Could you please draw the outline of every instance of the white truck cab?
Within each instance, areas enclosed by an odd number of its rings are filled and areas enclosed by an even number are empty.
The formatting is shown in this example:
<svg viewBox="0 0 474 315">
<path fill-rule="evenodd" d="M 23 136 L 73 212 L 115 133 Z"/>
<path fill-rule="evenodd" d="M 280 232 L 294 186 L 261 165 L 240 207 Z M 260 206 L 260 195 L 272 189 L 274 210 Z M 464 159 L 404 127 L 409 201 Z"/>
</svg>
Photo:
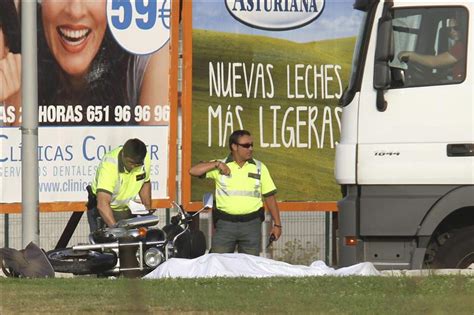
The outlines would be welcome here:
<svg viewBox="0 0 474 315">
<path fill-rule="evenodd" d="M 474 1 L 410 1 L 356 0 L 354 8 L 364 13 L 364 19 L 354 52 L 353 69 L 349 85 L 341 99 L 342 111 L 341 140 L 336 149 L 335 178 L 342 188 L 344 198 L 338 202 L 339 220 L 338 262 L 341 267 L 369 260 L 380 269 L 465 268 L 474 262 L 474 85 L 473 77 L 474 43 Z"/>
</svg>

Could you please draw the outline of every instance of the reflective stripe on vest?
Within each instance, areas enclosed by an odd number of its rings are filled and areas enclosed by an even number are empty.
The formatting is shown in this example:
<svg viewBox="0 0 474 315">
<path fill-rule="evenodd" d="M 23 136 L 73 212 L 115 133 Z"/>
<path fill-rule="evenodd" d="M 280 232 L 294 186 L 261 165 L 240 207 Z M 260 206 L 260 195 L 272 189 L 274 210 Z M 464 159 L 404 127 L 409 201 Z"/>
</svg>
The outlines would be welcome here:
<svg viewBox="0 0 474 315">
<path fill-rule="evenodd" d="M 111 207 L 112 206 L 118 206 L 123 205 L 125 204 L 121 201 L 115 199 L 114 196 L 118 195 L 118 194 L 120 190 L 121 183 L 120 178 L 120 174 L 118 174 L 117 180 L 115 185 L 114 186 L 114 190 L 112 193 Z M 102 162 L 110 163 L 115 165 L 115 167 L 118 167 L 118 158 L 116 157 L 109 156 L 105 156 Z"/>
<path fill-rule="evenodd" d="M 260 195 L 261 188 L 260 190 L 261 184 L 261 162 L 258 160 L 254 160 L 256 163 L 257 170 L 258 178 L 255 179 L 255 188 L 254 186 L 255 191 L 258 191 Z"/>
<path fill-rule="evenodd" d="M 219 188 L 216 189 L 216 194 L 222 196 L 239 196 L 252 197 L 261 198 L 261 193 L 256 191 L 252 191 L 232 190 L 226 190 Z"/>
<path fill-rule="evenodd" d="M 125 199 L 120 200 L 115 197 L 119 194 L 120 188 L 122 184 L 120 174 L 119 172 L 118 176 L 112 196 L 112 200 L 111 200 L 110 204 L 112 208 L 120 208 L 128 205 L 130 201 L 135 199 L 135 196 Z M 103 161 L 113 164 L 117 167 L 118 167 L 118 159 L 114 157 L 105 157 Z M 142 168 L 143 172 L 146 172 L 145 167 L 143 164 Z"/>
<path fill-rule="evenodd" d="M 221 174 L 219 177 L 219 181 L 222 188 L 222 192 L 220 192 L 224 195 L 226 195 L 227 188 L 226 190 L 227 185 L 226 182 L 227 176 Z M 225 163 L 225 160 L 227 159 L 221 159 L 220 162 Z M 218 194 L 220 194 L 217 191 L 215 192 Z"/>
<path fill-rule="evenodd" d="M 260 198 L 262 197 L 261 192 L 261 179 L 260 181 L 261 173 L 261 162 L 254 159 L 257 168 L 257 172 L 260 178 L 256 178 L 255 181 L 254 191 L 232 190 L 228 190 L 226 182 L 228 176 L 222 175 L 219 176 L 219 180 L 221 187 L 216 189 L 216 194 L 222 196 L 240 196 Z M 221 160 L 221 162 L 225 163 L 225 159 Z"/>
<path fill-rule="evenodd" d="M 117 165 L 118 163 L 118 158 L 116 157 L 109 156 L 105 156 L 103 160 L 101 161 L 104 162 L 115 164 Z"/>
</svg>

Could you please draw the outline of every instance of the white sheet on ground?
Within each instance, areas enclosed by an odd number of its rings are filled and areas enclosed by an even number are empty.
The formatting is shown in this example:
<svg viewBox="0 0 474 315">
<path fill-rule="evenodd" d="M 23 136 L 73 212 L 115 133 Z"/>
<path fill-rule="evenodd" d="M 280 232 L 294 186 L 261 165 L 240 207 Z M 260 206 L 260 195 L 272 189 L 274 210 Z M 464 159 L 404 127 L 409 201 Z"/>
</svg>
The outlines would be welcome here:
<svg viewBox="0 0 474 315">
<path fill-rule="evenodd" d="M 262 257 L 236 253 L 234 254 L 209 254 L 193 259 L 189 259 L 173 258 L 163 263 L 156 269 L 143 278 L 149 279 L 170 278 L 195 278 L 218 277 L 263 277 L 286 276 L 294 277 L 307 276 L 336 276 L 359 275 L 369 276 L 372 275 L 380 275 L 380 272 L 376 270 L 372 263 L 366 262 L 347 267 L 336 269 L 329 267 L 322 261 L 315 261 L 310 266 L 294 265 Z"/>
</svg>

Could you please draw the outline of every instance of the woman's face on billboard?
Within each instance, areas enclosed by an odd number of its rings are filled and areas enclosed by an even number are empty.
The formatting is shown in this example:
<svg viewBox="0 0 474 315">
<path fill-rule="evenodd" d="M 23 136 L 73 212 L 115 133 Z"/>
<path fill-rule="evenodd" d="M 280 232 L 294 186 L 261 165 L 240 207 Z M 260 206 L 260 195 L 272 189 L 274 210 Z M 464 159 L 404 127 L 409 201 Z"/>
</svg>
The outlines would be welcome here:
<svg viewBox="0 0 474 315">
<path fill-rule="evenodd" d="M 53 56 L 64 71 L 75 78 L 86 74 L 101 45 L 107 25 L 105 0 L 42 0 L 42 18 L 45 35 L 46 40 Z"/>
</svg>

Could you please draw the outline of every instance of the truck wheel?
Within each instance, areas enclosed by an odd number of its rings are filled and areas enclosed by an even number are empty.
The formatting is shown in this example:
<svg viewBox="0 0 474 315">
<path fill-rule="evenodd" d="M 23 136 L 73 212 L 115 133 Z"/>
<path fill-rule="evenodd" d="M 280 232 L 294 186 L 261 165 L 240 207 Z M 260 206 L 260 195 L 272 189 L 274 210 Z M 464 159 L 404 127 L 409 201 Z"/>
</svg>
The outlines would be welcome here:
<svg viewBox="0 0 474 315">
<path fill-rule="evenodd" d="M 72 250 L 72 248 L 66 248 L 62 249 L 48 251 L 46 254 L 55 272 L 71 273 L 79 275 L 90 274 L 99 274 L 114 267 L 117 262 L 117 256 L 113 253 L 103 253 L 91 250 L 77 251 Z"/>
<path fill-rule="evenodd" d="M 430 268 L 440 269 L 441 268 L 457 268 L 461 269 L 468 268 L 474 261 L 474 226 L 470 226 L 451 231 L 438 237 L 436 241 L 436 245 L 432 244 L 431 243 L 427 251 L 431 250 L 432 259 L 430 263 L 427 262 Z M 440 237 L 443 241 L 439 241 Z"/>
</svg>

